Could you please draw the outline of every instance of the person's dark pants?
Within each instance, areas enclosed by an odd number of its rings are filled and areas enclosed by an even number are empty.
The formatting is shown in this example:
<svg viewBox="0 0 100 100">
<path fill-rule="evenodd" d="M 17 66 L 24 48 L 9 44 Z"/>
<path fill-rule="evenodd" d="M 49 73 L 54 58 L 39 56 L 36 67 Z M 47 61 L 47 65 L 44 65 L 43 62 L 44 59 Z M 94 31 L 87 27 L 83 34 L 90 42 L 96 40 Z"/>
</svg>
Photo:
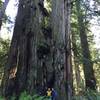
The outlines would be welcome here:
<svg viewBox="0 0 100 100">
<path fill-rule="evenodd" d="M 56 100 L 56 98 L 54 97 L 52 97 L 51 100 Z"/>
</svg>

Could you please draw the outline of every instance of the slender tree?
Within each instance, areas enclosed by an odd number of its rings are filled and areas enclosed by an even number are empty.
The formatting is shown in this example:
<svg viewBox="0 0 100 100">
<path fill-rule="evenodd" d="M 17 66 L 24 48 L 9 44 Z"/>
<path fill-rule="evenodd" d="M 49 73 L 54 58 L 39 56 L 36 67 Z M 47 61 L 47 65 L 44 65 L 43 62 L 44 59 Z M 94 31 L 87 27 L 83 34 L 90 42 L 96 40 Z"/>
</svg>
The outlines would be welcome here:
<svg viewBox="0 0 100 100">
<path fill-rule="evenodd" d="M 89 88 L 95 90 L 96 88 L 96 80 L 94 75 L 93 64 L 92 62 L 90 53 L 89 48 L 87 37 L 87 33 L 86 32 L 84 20 L 83 16 L 83 12 L 82 12 L 81 8 L 80 4 L 81 6 L 81 1 L 79 0 L 77 0 L 76 3 L 77 14 L 78 22 L 80 37 L 82 50 L 83 60 L 83 66 L 85 78 L 86 88 Z"/>
</svg>

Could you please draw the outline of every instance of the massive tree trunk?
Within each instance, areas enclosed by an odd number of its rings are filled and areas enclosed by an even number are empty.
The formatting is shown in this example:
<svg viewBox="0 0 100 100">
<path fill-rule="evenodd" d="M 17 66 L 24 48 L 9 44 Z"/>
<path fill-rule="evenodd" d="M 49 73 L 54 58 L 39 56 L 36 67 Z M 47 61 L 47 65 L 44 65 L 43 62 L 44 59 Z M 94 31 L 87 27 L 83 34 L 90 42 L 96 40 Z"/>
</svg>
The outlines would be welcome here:
<svg viewBox="0 0 100 100">
<path fill-rule="evenodd" d="M 33 14 L 35 17 L 36 13 L 35 4 L 34 2 L 34 6 L 31 0 L 23 0 L 25 1 L 21 0 L 19 2 L 19 7 L 17 16 L 14 30 L 11 46 L 8 59 L 8 64 L 5 68 L 4 78 L 3 85 L 4 83 L 3 90 L 3 95 L 8 96 L 6 97 L 13 95 L 13 94 L 17 94 L 19 95 L 22 90 L 23 92 L 26 87 L 27 79 L 28 74 L 27 76 L 28 66 L 28 50 L 29 52 L 28 44 L 29 46 L 28 42 L 28 38 L 31 37 L 31 34 L 33 37 L 35 32 L 31 32 L 32 30 L 32 26 L 31 22 L 32 16 Z M 13 73 L 17 74 L 16 75 L 15 77 L 10 77 Z M 17 69 L 17 71 L 13 72 L 14 73 L 10 72 L 14 69 Z"/>
<path fill-rule="evenodd" d="M 5 0 L 5 1 L 2 6 L 0 10 L 0 29 L 1 31 L 2 22 L 5 12 L 6 9 L 9 2 L 9 0 Z"/>
<path fill-rule="evenodd" d="M 78 0 L 76 2 L 77 16 L 78 20 L 79 30 L 81 42 L 82 51 L 83 57 L 83 66 L 85 78 L 86 88 L 89 88 L 94 90 L 95 88 L 96 90 L 96 80 L 94 75 L 93 64 L 92 62 L 90 53 L 89 48 L 87 37 L 86 31 L 85 28 L 83 16 L 80 5 L 80 1 Z"/>
<path fill-rule="evenodd" d="M 50 48 L 51 44 L 51 41 L 49 37 L 45 38 L 44 34 L 42 32 L 42 26 L 44 14 L 46 15 L 47 14 L 46 10 L 43 5 L 43 0 L 34 0 L 36 1 L 30 0 L 20 0 L 19 3 L 19 7 L 15 25 L 12 41 L 8 59 L 8 64 L 5 68 L 4 78 L 2 83 L 3 89 L 3 95 L 7 96 L 8 97 L 14 94 L 15 94 L 19 96 L 22 91 L 26 90 L 30 93 L 33 93 L 33 91 L 39 91 L 42 89 L 40 88 L 45 86 L 45 87 L 50 85 L 53 77 L 52 75 L 53 73 L 51 52 Z M 12 73 L 11 71 L 13 70 L 14 72 Z M 14 76 L 12 75 L 13 73 L 14 75 Z M 45 14 L 44 12 L 45 9 Z"/>
<path fill-rule="evenodd" d="M 57 89 L 58 95 L 59 95 L 58 100 L 71 100 L 72 92 L 72 75 L 71 60 L 71 56 L 70 39 L 70 8 L 71 10 L 70 5 L 70 1 L 68 0 L 56 0 L 52 1 L 52 21 L 53 33 L 53 37 L 54 41 L 53 41 L 55 48 L 54 47 L 55 52 L 54 63 L 56 76 L 55 87 Z"/>
</svg>

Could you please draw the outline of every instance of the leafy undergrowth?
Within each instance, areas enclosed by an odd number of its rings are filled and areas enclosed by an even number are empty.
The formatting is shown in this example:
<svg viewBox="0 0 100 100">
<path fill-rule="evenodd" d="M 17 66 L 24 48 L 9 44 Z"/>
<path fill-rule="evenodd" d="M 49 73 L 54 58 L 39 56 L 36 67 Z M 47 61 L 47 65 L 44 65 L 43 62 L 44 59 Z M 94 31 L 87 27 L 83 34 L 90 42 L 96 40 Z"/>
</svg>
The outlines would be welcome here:
<svg viewBox="0 0 100 100">
<path fill-rule="evenodd" d="M 19 100 L 51 100 L 50 97 L 44 96 L 40 96 L 36 94 L 32 95 L 30 95 L 26 92 L 24 92 L 20 95 Z M 16 100 L 16 97 L 13 96 L 10 100 Z M 0 97 L 0 100 L 6 100 L 2 97 Z"/>
<path fill-rule="evenodd" d="M 85 91 L 84 94 L 78 95 L 73 96 L 72 100 L 100 100 L 100 93 L 99 93 L 92 91 Z M 36 94 L 32 95 L 30 95 L 26 92 L 23 92 L 20 96 L 19 100 L 51 100 L 49 97 L 45 96 L 40 96 Z M 0 100 L 6 100 L 2 97 L 0 97 Z M 12 97 L 11 100 L 15 100 L 15 97 Z"/>
<path fill-rule="evenodd" d="M 100 100 L 100 93 L 92 91 L 93 90 L 88 90 L 83 93 L 84 94 L 73 96 L 73 100 Z"/>
<path fill-rule="evenodd" d="M 32 96 L 28 94 L 25 92 L 23 92 L 20 97 L 19 100 L 50 100 L 50 98 L 46 96 L 40 96 L 35 94 Z"/>
</svg>

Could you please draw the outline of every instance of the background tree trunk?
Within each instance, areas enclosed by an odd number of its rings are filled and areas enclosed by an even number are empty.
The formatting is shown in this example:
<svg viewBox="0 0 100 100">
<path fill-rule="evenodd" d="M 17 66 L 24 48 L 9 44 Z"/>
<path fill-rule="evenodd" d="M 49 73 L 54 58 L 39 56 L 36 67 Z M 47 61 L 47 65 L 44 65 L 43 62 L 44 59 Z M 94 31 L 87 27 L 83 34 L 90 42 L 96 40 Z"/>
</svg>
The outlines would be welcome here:
<svg viewBox="0 0 100 100">
<path fill-rule="evenodd" d="M 75 74 L 76 82 L 76 86 L 77 92 L 81 91 L 79 89 L 82 87 L 80 86 L 81 80 L 80 69 L 79 65 L 79 61 L 78 56 L 79 58 L 79 53 L 76 40 L 76 34 L 74 33 L 72 33 L 72 43 L 73 57 L 73 65 L 74 63 L 73 67 L 74 65 Z"/>
<path fill-rule="evenodd" d="M 9 0 L 5 0 L 5 1 L 2 6 L 0 10 L 0 29 L 1 31 L 2 22 L 5 12 L 6 9 L 9 2 Z"/>
<path fill-rule="evenodd" d="M 89 48 L 87 37 L 86 31 L 83 19 L 83 15 L 80 7 L 80 1 L 79 0 L 77 1 L 76 2 L 77 16 L 78 20 L 79 30 L 81 42 L 82 51 L 83 57 L 83 66 L 85 78 L 86 88 L 89 88 L 95 90 L 96 88 L 96 80 L 94 75 L 93 64 L 92 62 L 90 53 Z"/>
</svg>

